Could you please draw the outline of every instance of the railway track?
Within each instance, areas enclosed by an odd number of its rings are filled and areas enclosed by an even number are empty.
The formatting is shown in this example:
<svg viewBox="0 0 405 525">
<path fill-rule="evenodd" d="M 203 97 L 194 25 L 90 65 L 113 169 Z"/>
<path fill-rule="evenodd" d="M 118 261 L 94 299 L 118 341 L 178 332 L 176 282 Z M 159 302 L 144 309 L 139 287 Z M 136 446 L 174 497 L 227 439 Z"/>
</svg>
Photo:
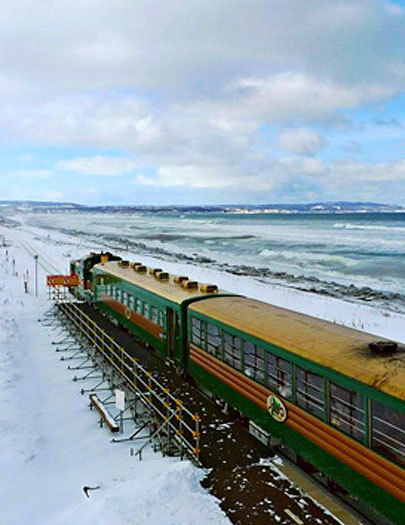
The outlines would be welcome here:
<svg viewBox="0 0 405 525">
<path fill-rule="evenodd" d="M 33 257 L 38 255 L 38 264 L 47 274 L 62 273 L 62 270 L 47 260 L 47 257 L 42 254 L 41 252 L 25 241 L 19 241 L 19 243 L 27 252 L 29 254 Z"/>
</svg>

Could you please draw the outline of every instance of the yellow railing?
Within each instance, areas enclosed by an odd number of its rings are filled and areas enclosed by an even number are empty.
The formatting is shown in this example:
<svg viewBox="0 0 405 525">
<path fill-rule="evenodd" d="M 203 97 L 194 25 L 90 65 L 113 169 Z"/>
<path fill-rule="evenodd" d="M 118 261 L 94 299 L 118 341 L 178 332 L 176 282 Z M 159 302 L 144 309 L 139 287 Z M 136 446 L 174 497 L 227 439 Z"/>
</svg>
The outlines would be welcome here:
<svg viewBox="0 0 405 525">
<path fill-rule="evenodd" d="M 171 394 L 170 389 L 162 385 L 153 375 L 122 347 L 79 307 L 73 302 L 62 301 L 57 303 L 57 308 L 86 339 L 96 351 L 124 381 L 127 388 L 132 391 L 145 406 L 154 413 L 170 433 L 175 437 L 174 442 L 180 450 L 181 454 L 188 454 L 199 463 L 200 447 L 200 418 L 185 407 L 182 401 Z"/>
</svg>

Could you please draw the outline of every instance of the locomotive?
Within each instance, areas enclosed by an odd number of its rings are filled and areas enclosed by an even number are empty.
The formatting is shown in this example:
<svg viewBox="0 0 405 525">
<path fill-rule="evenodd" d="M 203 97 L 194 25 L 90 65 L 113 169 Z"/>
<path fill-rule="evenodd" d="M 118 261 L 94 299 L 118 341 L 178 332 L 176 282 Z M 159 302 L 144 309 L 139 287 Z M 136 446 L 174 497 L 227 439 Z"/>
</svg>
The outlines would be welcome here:
<svg viewBox="0 0 405 525">
<path fill-rule="evenodd" d="M 75 293 L 79 298 L 90 302 L 100 311 L 129 331 L 152 351 L 193 379 L 204 392 L 225 402 L 244 417 L 254 431 L 280 449 L 320 481 L 329 484 L 348 499 L 395 523 L 405 523 L 405 347 L 392 341 L 376 340 L 375 336 L 256 300 L 221 290 L 215 285 L 199 283 L 181 275 L 173 276 L 159 268 L 148 268 L 140 262 L 131 263 L 109 253 L 92 253 L 82 259 L 71 261 L 71 273 L 79 277 Z"/>
</svg>

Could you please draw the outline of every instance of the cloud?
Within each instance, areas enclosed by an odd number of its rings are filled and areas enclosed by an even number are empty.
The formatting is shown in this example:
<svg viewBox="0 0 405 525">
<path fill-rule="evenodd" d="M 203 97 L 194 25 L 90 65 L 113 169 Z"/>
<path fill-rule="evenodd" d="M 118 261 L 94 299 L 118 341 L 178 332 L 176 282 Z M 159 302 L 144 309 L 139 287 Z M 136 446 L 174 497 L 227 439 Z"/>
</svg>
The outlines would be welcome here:
<svg viewBox="0 0 405 525">
<path fill-rule="evenodd" d="M 254 154 L 265 154 L 266 145 L 260 142 L 260 131 L 263 125 L 306 124 L 311 121 L 326 122 L 331 120 L 341 122 L 343 117 L 341 111 L 374 101 L 382 100 L 392 93 L 389 89 L 371 85 L 366 89 L 321 80 L 299 73 L 280 73 L 267 78 L 241 79 L 226 85 L 217 93 L 215 98 L 199 98 L 176 103 L 155 105 L 148 99 L 136 94 L 109 93 L 101 94 L 89 94 L 55 97 L 51 100 L 14 108 L 0 116 L 0 124 L 7 125 L 9 136 L 26 140 L 39 145 L 81 146 L 125 150 L 134 154 L 145 162 L 157 165 L 173 164 L 222 163 L 234 164 L 238 156 L 242 164 Z M 301 154 L 313 154 L 321 149 L 323 141 L 319 134 L 307 126 L 281 134 L 280 145 L 286 151 Z"/>
<path fill-rule="evenodd" d="M 219 165 L 207 166 L 194 165 L 184 166 L 164 166 L 158 169 L 156 176 L 139 175 L 132 182 L 136 184 L 158 187 L 180 187 L 200 189 L 226 189 L 234 192 L 251 193 L 275 189 L 287 184 L 293 176 L 300 175 L 317 176 L 325 173 L 325 165 L 317 159 L 298 159 L 284 158 L 262 161 L 254 167 L 250 166 L 243 168 L 237 165 L 233 166 L 223 166 Z"/>
<path fill-rule="evenodd" d="M 29 169 L 25 170 L 16 170 L 15 175 L 27 178 L 38 179 L 46 178 L 50 177 L 55 173 L 51 170 L 43 169 Z"/>
<path fill-rule="evenodd" d="M 141 165 L 158 169 L 167 166 L 244 166 L 268 155 L 268 147 L 260 132 L 264 126 L 292 126 L 296 130 L 280 134 L 279 144 L 286 152 L 312 156 L 321 149 L 323 139 L 310 126 L 315 122 L 325 126 L 347 120 L 345 111 L 385 101 L 405 89 L 405 63 L 402 51 L 405 46 L 405 15 L 402 9 L 378 0 L 306 2 L 290 0 L 281 6 L 273 0 L 253 0 L 247 4 L 183 2 L 176 0 L 171 4 L 141 0 L 135 3 L 92 0 L 92 9 L 79 3 L 52 9 L 23 0 L 21 10 L 15 10 L 11 2 L 5 4 L 3 21 L 0 25 L 2 40 L 0 91 L 3 97 L 0 113 L 0 132 L 15 141 L 23 140 L 34 145 L 84 147 L 124 151 L 136 156 Z M 120 172 L 121 167 L 91 162 L 63 167 L 85 173 L 112 175 Z"/>
<path fill-rule="evenodd" d="M 395 117 L 390 117 L 392 118 L 378 118 L 373 119 L 372 123 L 376 126 L 381 127 L 393 127 L 400 128 L 402 127 L 402 123 Z"/>
<path fill-rule="evenodd" d="M 307 0 L 232 2 L 188 2 L 181 0 L 170 2 L 91 0 L 84 2 L 62 3 L 56 8 L 29 0 L 21 0 L 18 10 L 10 0 L 2 4 L 0 66 L 0 135 L 3 142 L 40 147 L 87 148 L 98 155 L 55 162 L 57 170 L 112 177 L 133 172 L 156 173 L 155 178 L 143 174 L 134 180 L 145 189 L 152 182 L 164 188 L 221 189 L 258 192 L 286 187 L 295 179 L 294 183 L 323 184 L 349 175 L 354 182 L 357 168 L 359 177 L 388 177 L 391 169 L 398 175 L 401 169 L 392 163 L 372 169 L 372 162 L 350 169 L 350 160 L 329 163 L 310 158 L 290 159 L 286 154 L 312 157 L 329 144 L 328 132 L 345 134 L 355 111 L 360 108 L 375 109 L 375 126 L 382 123 L 384 134 L 396 132 L 396 120 L 385 117 L 383 104 L 405 91 L 405 11 L 399 6 L 380 0 Z M 267 144 L 278 134 L 278 146 L 287 153 L 273 158 Z M 344 144 L 358 136 L 337 137 L 336 143 Z M 112 157 L 112 150 L 127 157 Z"/>
<path fill-rule="evenodd" d="M 137 163 L 133 159 L 125 158 L 101 156 L 94 156 L 92 157 L 85 157 L 62 161 L 58 162 L 57 167 L 60 170 L 74 171 L 84 175 L 107 176 L 117 176 L 122 175 L 131 171 L 136 167 Z"/>
<path fill-rule="evenodd" d="M 274 190 L 284 190 L 287 194 L 292 188 L 291 184 L 294 180 L 301 185 L 309 187 L 315 184 L 320 188 L 345 188 L 372 183 L 383 184 L 387 182 L 405 182 L 405 159 L 397 162 L 375 164 L 348 159 L 339 159 L 331 162 L 327 162 L 312 158 L 298 158 L 284 157 L 263 163 L 254 169 L 248 167 L 244 170 L 237 166 L 218 166 L 202 167 L 198 165 L 180 166 L 166 166 L 159 168 L 155 176 L 138 175 L 132 182 L 136 185 L 145 186 L 152 186 L 156 188 L 174 188 L 179 187 L 199 189 L 224 189 L 228 191 L 248 194 Z"/>
<path fill-rule="evenodd" d="M 251 191 L 269 190 L 274 186 L 277 181 L 275 177 L 259 175 L 254 173 L 242 172 L 238 166 L 205 166 L 191 165 L 189 166 L 164 166 L 158 169 L 157 177 L 147 177 L 143 175 L 138 176 L 133 182 L 136 184 L 159 187 L 180 187 L 200 189 L 226 189 L 232 192 L 239 192 L 244 189 L 248 194 Z"/>
<path fill-rule="evenodd" d="M 349 140 L 351 141 L 347 141 L 343 144 L 343 148 L 347 153 L 352 154 L 359 154 L 363 152 L 363 150 L 362 146 L 359 141 L 353 140 Z"/>
<path fill-rule="evenodd" d="M 305 128 L 301 128 L 297 129 L 287 130 L 280 133 L 278 139 L 278 144 L 279 148 L 287 152 L 300 155 L 314 155 L 323 148 L 325 144 L 323 138 L 316 131 Z"/>
<path fill-rule="evenodd" d="M 299 175 L 316 176 L 316 177 L 325 173 L 325 164 L 321 160 L 313 158 L 297 158 L 285 157 L 272 162 L 271 169 L 280 173 L 291 175 Z"/>
<path fill-rule="evenodd" d="M 53 190 L 48 190 L 50 191 L 45 191 L 42 195 L 43 199 L 47 201 L 62 201 L 64 198 L 64 193 L 63 191 Z"/>
<path fill-rule="evenodd" d="M 284 72 L 269 76 L 261 77 L 242 78 L 228 86 L 228 94 L 227 101 L 221 101 L 225 112 L 240 116 L 251 115 L 274 122 L 322 120 L 336 118 L 336 111 L 360 107 L 366 104 L 383 101 L 391 97 L 397 92 L 398 88 L 390 84 L 374 82 L 366 86 L 344 83 L 338 80 L 332 80 L 325 77 L 317 77 L 302 73 L 292 72 Z"/>
<path fill-rule="evenodd" d="M 357 183 L 377 182 L 382 183 L 389 181 L 405 182 L 405 158 L 394 162 L 380 162 L 376 163 L 366 162 L 362 162 L 352 159 L 340 159 L 332 162 L 328 165 L 325 165 L 325 172 L 327 176 L 325 180 L 344 185 L 346 184 Z"/>
<path fill-rule="evenodd" d="M 343 82 L 368 82 L 373 78 L 384 84 L 403 78 L 404 10 L 387 2 L 376 0 L 339 1 L 291 0 L 282 3 L 272 0 L 259 0 L 228 2 L 188 2 L 177 0 L 171 2 L 140 0 L 130 3 L 124 0 L 62 3 L 56 8 L 30 0 L 21 0 L 17 11 L 12 1 L 2 3 L 3 17 L 0 25 L 2 44 L 1 68 L 4 88 L 11 92 L 10 86 L 29 93 L 45 90 L 111 89 L 124 86 L 128 88 L 175 90 L 186 85 L 203 86 L 209 90 L 223 84 L 228 80 L 260 71 L 305 71 L 312 76 L 339 79 Z"/>
</svg>

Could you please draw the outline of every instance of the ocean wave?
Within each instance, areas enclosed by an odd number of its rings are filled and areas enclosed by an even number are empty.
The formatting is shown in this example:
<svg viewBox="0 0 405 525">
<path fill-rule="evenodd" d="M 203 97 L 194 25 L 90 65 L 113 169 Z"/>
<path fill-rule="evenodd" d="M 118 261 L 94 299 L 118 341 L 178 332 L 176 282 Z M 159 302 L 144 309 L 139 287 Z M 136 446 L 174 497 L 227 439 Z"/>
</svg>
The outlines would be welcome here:
<svg viewBox="0 0 405 525">
<path fill-rule="evenodd" d="M 210 241 L 219 242 L 223 241 L 240 240 L 248 240 L 253 239 L 256 237 L 254 235 L 250 235 L 246 234 L 247 235 L 231 235 L 223 236 L 225 235 L 219 236 L 215 236 L 205 237 L 204 242 Z"/>
<path fill-rule="evenodd" d="M 402 263 L 405 227 L 403 222 L 396 226 L 391 219 L 385 223 L 370 224 L 359 217 L 349 222 L 318 218 L 310 221 L 302 219 L 298 226 L 285 220 L 279 225 L 271 223 L 244 226 L 241 222 L 222 224 L 216 220 L 181 218 L 159 220 L 155 217 L 143 217 L 142 222 L 127 223 L 120 218 L 100 220 L 99 216 L 82 218 L 68 215 L 49 218 L 42 218 L 41 223 L 46 223 L 47 229 L 53 229 L 83 237 L 90 243 L 101 243 L 111 251 L 126 249 L 135 254 L 153 256 L 166 260 L 218 269 L 229 273 L 321 294 L 338 297 L 344 300 L 367 301 L 373 305 L 397 311 L 405 312 L 405 296 L 404 292 L 405 271 Z M 38 222 L 37 215 L 31 222 Z M 360 230 L 351 233 L 347 230 Z"/>
<path fill-rule="evenodd" d="M 186 235 L 179 234 L 159 233 L 151 233 L 149 234 L 143 233 L 142 237 L 144 240 L 151 241 L 159 241 L 163 242 L 170 241 L 175 241 L 187 239 Z"/>
<path fill-rule="evenodd" d="M 291 250 L 293 251 L 279 250 L 275 251 L 267 249 L 263 249 L 257 254 L 261 257 L 268 258 L 276 258 L 288 261 L 299 261 L 304 264 L 307 261 L 319 264 L 323 266 L 330 264 L 336 263 L 347 266 L 358 264 L 359 261 L 352 258 L 336 254 L 319 253 Z"/>
<path fill-rule="evenodd" d="M 373 230 L 386 231 L 405 232 L 405 227 L 397 226 L 370 225 L 350 223 L 336 223 L 332 226 L 336 229 L 359 230 Z"/>
</svg>

